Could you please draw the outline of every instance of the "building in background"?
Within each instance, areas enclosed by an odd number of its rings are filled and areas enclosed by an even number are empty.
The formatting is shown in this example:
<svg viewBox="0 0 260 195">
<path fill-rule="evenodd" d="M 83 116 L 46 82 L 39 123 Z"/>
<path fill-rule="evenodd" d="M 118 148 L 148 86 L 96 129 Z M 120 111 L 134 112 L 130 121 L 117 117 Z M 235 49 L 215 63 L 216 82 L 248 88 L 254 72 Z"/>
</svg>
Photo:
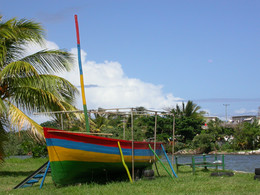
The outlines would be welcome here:
<svg viewBox="0 0 260 195">
<path fill-rule="evenodd" d="M 242 115 L 240 116 L 232 116 L 232 123 L 237 124 L 245 122 L 253 123 L 257 118 L 257 116 L 255 115 Z"/>
</svg>

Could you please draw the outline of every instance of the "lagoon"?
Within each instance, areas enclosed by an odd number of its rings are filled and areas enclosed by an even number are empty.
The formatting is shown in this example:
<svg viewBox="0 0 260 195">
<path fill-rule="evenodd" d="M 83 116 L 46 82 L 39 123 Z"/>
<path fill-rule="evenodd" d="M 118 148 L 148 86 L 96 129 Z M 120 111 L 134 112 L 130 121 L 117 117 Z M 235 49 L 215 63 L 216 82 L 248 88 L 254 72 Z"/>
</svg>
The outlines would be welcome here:
<svg viewBox="0 0 260 195">
<path fill-rule="evenodd" d="M 225 156 L 225 169 L 230 170 L 247 172 L 254 173 L 255 169 L 256 168 L 260 168 L 260 155 L 232 155 L 228 154 L 226 155 Z M 178 157 L 178 163 L 191 163 L 191 161 L 192 155 L 177 155 Z M 209 159 L 214 159 L 214 155 L 209 155 L 209 156 L 213 157 Z M 164 157 L 163 156 L 162 161 L 166 161 L 166 158 Z M 170 155 L 167 156 L 171 159 L 173 157 Z"/>
</svg>

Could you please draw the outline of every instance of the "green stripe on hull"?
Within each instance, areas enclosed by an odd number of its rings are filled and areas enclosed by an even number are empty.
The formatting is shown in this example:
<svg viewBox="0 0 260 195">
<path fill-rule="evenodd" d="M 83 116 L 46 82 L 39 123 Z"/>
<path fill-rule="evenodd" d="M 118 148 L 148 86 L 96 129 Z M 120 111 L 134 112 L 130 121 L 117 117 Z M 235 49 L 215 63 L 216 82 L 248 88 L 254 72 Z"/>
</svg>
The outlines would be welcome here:
<svg viewBox="0 0 260 195">
<path fill-rule="evenodd" d="M 110 181 L 114 179 L 120 179 L 122 176 L 127 179 L 127 174 L 124 167 L 122 163 L 87 162 L 71 161 L 55 161 L 50 163 L 51 167 L 51 171 L 53 180 L 55 184 L 64 185 L 79 183 L 92 182 L 105 182 Z M 135 169 L 144 169 L 152 165 L 151 163 L 141 163 L 135 162 Z M 126 163 L 130 170 L 131 170 L 131 163 Z"/>
</svg>

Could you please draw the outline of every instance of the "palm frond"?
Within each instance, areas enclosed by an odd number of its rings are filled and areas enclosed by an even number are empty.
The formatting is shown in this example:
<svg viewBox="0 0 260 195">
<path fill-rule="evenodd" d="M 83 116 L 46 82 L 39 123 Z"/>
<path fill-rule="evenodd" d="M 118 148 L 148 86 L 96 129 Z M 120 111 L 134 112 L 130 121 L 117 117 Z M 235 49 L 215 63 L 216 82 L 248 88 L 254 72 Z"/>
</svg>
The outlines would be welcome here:
<svg viewBox="0 0 260 195">
<path fill-rule="evenodd" d="M 38 43 L 42 43 L 43 39 L 44 31 L 40 23 L 25 19 L 21 19 L 19 20 L 15 18 L 13 18 L 7 21 L 2 21 L 0 24 L 0 39 L 4 38 L 6 40 L 12 40 L 20 44 L 24 43 L 27 41 L 32 41 Z"/>
<path fill-rule="evenodd" d="M 65 101 L 68 103 L 73 104 L 74 100 L 75 94 L 79 94 L 77 88 L 68 81 L 66 79 L 53 75 L 40 75 L 36 77 L 30 77 L 22 78 L 16 81 L 12 81 L 13 84 L 18 83 L 12 88 L 14 96 L 16 96 L 16 93 L 23 93 L 28 89 L 26 88 L 30 88 L 31 92 L 29 95 L 33 95 L 36 93 L 32 93 L 33 88 L 34 90 L 43 90 L 52 94 L 58 99 L 61 101 Z M 36 94 L 38 93 L 37 91 Z"/>
<path fill-rule="evenodd" d="M 75 95 L 79 93 L 78 89 L 67 80 L 61 77 L 53 75 L 40 75 L 38 80 L 32 77 L 30 80 L 28 80 L 31 84 L 31 86 L 38 86 L 38 88 L 44 89 L 49 91 L 56 95 L 62 100 L 60 101 L 65 101 L 72 104 L 74 100 Z M 36 85 L 34 85 L 34 82 L 37 81 Z"/>
<path fill-rule="evenodd" d="M 0 80 L 3 80 L 7 78 L 23 78 L 35 76 L 38 76 L 38 74 L 34 67 L 30 64 L 28 62 L 21 61 L 17 61 L 10 63 L 4 67 L 0 73 Z"/>
<path fill-rule="evenodd" d="M 42 43 L 44 34 L 44 30 L 40 24 L 31 20 L 23 19 L 19 19 L 21 20 L 14 20 L 13 25 L 13 30 L 14 28 L 17 35 L 15 35 L 19 38 L 19 42 L 23 44 L 24 43 L 27 41 L 32 41 L 38 43 Z"/>
<path fill-rule="evenodd" d="M 64 71 L 70 71 L 73 63 L 73 59 L 72 54 L 69 53 L 65 51 L 59 50 L 43 50 L 34 54 L 27 56 L 21 60 L 29 63 L 33 65 L 40 75 L 41 74 L 49 74 L 58 73 Z"/>
<path fill-rule="evenodd" d="M 43 141 L 44 139 L 43 132 L 43 128 L 36 122 L 29 117 L 23 112 L 14 105 L 13 104 L 9 102 L 9 115 L 12 127 L 15 128 L 19 127 L 18 128 L 18 130 L 21 130 L 23 128 L 28 128 L 30 131 L 38 141 Z"/>
<path fill-rule="evenodd" d="M 42 89 L 29 86 L 23 86 L 25 87 L 21 87 L 15 88 L 15 93 L 10 97 L 10 101 L 14 103 L 15 105 L 19 105 L 19 108 L 26 110 L 30 112 L 47 112 L 51 110 L 65 110 L 65 109 L 61 102 L 61 98 L 47 90 Z"/>
<path fill-rule="evenodd" d="M 27 43 L 28 42 L 34 42 L 38 44 L 42 44 L 43 43 L 43 39 L 44 31 L 40 24 L 29 20 L 24 19 L 18 20 L 15 18 L 12 19 L 4 22 L 0 22 L 0 69 L 6 64 L 18 59 L 17 58 L 22 54 L 25 49 L 21 46 Z"/>
</svg>

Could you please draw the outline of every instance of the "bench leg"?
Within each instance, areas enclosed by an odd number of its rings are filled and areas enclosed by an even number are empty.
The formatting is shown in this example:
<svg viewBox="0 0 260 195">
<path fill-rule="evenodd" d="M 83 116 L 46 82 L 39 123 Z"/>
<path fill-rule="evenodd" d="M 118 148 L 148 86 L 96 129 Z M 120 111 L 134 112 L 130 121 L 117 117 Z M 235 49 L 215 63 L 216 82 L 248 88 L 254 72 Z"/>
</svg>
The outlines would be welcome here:
<svg viewBox="0 0 260 195">
<path fill-rule="evenodd" d="M 195 175 L 195 160 L 193 155 L 192 157 L 192 165 L 193 175 Z"/>
</svg>

